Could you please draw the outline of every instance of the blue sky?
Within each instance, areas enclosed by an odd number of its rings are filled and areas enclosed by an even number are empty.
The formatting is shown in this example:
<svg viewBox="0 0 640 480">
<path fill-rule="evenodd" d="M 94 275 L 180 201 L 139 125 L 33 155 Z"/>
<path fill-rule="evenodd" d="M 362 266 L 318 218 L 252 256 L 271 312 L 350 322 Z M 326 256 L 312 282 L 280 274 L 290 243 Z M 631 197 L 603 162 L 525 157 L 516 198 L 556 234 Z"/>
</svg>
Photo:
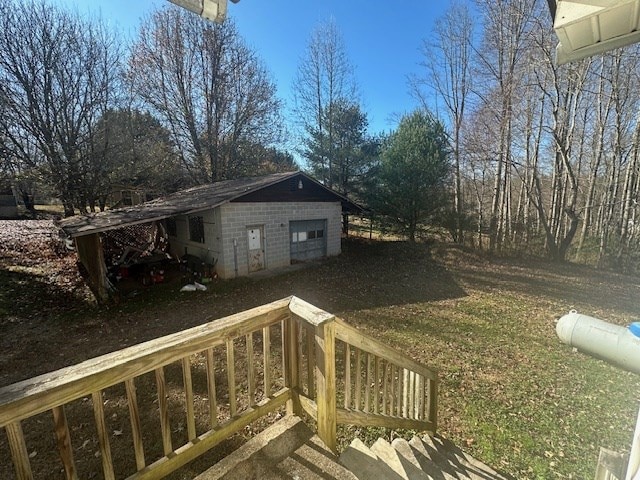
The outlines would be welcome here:
<svg viewBox="0 0 640 480">
<path fill-rule="evenodd" d="M 448 1 L 408 0 L 393 2 L 350 0 L 299 1 L 287 0 L 241 0 L 238 4 L 229 3 L 228 11 L 245 40 L 258 54 L 266 64 L 277 84 L 280 97 L 288 104 L 291 99 L 291 85 L 312 30 L 321 23 L 333 17 L 343 35 L 350 60 L 355 68 L 356 81 L 359 85 L 364 109 L 368 115 L 371 134 L 391 130 L 397 124 L 397 115 L 411 111 L 417 105 L 408 92 L 407 75 L 419 72 L 421 57 L 419 50 L 423 39 L 429 37 L 434 20 L 448 7 Z M 55 0 L 60 3 L 77 7 L 81 13 L 99 11 L 106 20 L 118 26 L 125 34 L 134 35 L 141 17 L 150 10 L 169 4 L 164 0 Z"/>
</svg>

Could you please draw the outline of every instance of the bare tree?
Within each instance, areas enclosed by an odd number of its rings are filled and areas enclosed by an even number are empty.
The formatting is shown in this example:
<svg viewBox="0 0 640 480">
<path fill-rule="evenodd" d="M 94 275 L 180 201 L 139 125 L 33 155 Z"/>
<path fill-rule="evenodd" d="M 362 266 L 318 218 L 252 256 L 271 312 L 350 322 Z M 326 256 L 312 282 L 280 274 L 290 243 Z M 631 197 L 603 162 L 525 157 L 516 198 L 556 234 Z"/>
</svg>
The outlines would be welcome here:
<svg viewBox="0 0 640 480">
<path fill-rule="evenodd" d="M 463 124 L 472 88 L 472 77 L 471 64 L 472 58 L 473 22 L 467 4 L 454 2 L 443 16 L 436 21 L 433 38 L 423 42 L 422 51 L 424 59 L 423 64 L 427 72 L 426 77 L 414 77 L 409 80 L 413 93 L 425 109 L 429 108 L 433 92 L 443 100 L 449 120 L 449 127 L 451 135 L 451 148 L 453 156 L 454 191 L 455 235 L 457 242 L 464 243 L 464 233 L 462 217 L 464 213 L 461 170 Z"/>
<path fill-rule="evenodd" d="M 251 158 L 243 154 L 243 145 L 251 144 L 269 145 L 280 140 L 281 128 L 280 103 L 276 96 L 276 88 L 267 71 L 254 52 L 243 43 L 232 21 L 228 20 L 223 24 L 212 24 L 178 8 L 168 7 L 156 12 L 144 21 L 131 51 L 128 74 L 134 92 L 162 122 L 170 132 L 192 181 L 198 183 L 237 177 L 252 171 Z"/>
<path fill-rule="evenodd" d="M 323 153 L 316 157 L 308 158 L 315 175 L 331 188 L 334 181 L 335 145 L 335 120 L 337 116 L 333 110 L 343 102 L 353 103 L 356 98 L 357 89 L 353 75 L 353 69 L 348 59 L 343 41 L 335 21 L 331 19 L 317 28 L 311 35 L 305 55 L 300 62 L 293 86 L 294 94 L 294 112 L 302 129 L 303 143 L 318 138 L 322 139 Z"/>
<path fill-rule="evenodd" d="M 482 10 L 484 21 L 483 42 L 478 52 L 478 68 L 486 82 L 484 92 L 492 92 L 492 97 L 500 99 L 496 102 L 492 102 L 496 122 L 499 126 L 499 148 L 494 178 L 493 195 L 489 223 L 490 251 L 500 248 L 504 238 L 508 237 L 510 226 L 509 214 L 511 207 L 510 185 L 513 157 L 513 138 L 514 104 L 522 76 L 523 61 L 526 57 L 526 53 L 531 46 L 532 39 L 530 34 L 538 5 L 534 2 L 523 0 L 510 0 L 499 2 L 492 0 L 480 0 L 479 5 Z M 483 98 L 487 94 L 478 89 Z"/>
<path fill-rule="evenodd" d="M 460 181 L 463 201 L 476 206 L 479 245 L 487 235 L 491 251 L 507 247 L 536 249 L 543 244 L 549 257 L 559 260 L 571 258 L 575 236 L 579 236 L 578 258 L 608 266 L 633 267 L 640 242 L 640 229 L 637 224 L 640 192 L 640 74 L 637 67 L 640 49 L 633 46 L 588 60 L 559 67 L 554 62 L 555 39 L 548 22 L 543 21 L 546 4 L 521 0 L 477 0 L 477 7 L 482 25 L 482 44 L 472 45 L 473 85 L 463 115 L 457 116 L 452 108 L 460 105 L 456 81 L 464 78 L 464 74 L 455 69 L 455 49 L 466 30 L 442 42 L 442 24 L 438 24 L 426 58 L 431 74 L 414 82 L 421 103 L 432 106 L 434 95 L 449 114 L 453 146 L 455 135 L 455 118 L 462 118 Z M 455 17 L 459 24 L 465 24 L 463 14 Z M 449 25 L 445 32 L 454 31 L 458 25 Z"/>
<path fill-rule="evenodd" d="M 83 183 L 87 166 L 84 148 L 88 140 L 89 127 L 114 100 L 114 85 L 117 80 L 120 54 L 119 45 L 114 34 L 108 31 L 101 22 L 87 19 L 41 1 L 12 2 L 8 0 L 0 0 L 0 94 L 6 101 L 6 107 L 11 124 L 5 128 L 14 153 L 27 165 L 42 168 L 44 176 L 53 184 L 63 203 L 66 215 L 72 215 L 75 207 L 85 210 L 87 185 Z M 37 158 L 40 154 L 45 162 L 40 166 Z M 31 151 L 32 145 L 37 148 L 36 156 Z"/>
<path fill-rule="evenodd" d="M 549 120 L 544 128 L 551 141 L 548 151 L 551 157 L 548 168 L 552 171 L 548 199 L 544 199 L 542 168 L 541 161 L 533 172 L 534 188 L 532 192 L 536 209 L 545 234 L 545 244 L 550 257 L 559 260 L 565 260 L 579 224 L 579 213 L 578 196 L 580 189 L 580 177 L 581 163 L 585 148 L 585 127 L 582 121 L 586 101 L 585 96 L 591 71 L 592 61 L 588 60 L 560 67 L 556 65 L 553 56 L 554 47 L 548 26 L 538 24 L 536 46 L 538 53 L 535 72 L 538 79 L 537 86 L 544 95 L 543 102 L 549 105 Z"/>
</svg>

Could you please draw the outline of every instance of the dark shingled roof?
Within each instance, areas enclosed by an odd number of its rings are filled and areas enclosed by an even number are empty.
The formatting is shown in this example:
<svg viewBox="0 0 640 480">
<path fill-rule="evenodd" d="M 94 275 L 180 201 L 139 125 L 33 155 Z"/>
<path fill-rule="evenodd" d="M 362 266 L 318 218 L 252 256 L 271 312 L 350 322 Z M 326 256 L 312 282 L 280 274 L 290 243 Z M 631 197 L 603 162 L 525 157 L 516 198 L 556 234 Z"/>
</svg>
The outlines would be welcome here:
<svg viewBox="0 0 640 480">
<path fill-rule="evenodd" d="M 243 196 L 300 174 L 319 185 L 317 181 L 301 172 L 286 172 L 254 177 L 222 181 L 190 188 L 141 204 L 88 215 L 75 216 L 64 219 L 59 222 L 59 226 L 65 233 L 72 238 L 110 230 L 126 226 L 151 222 L 178 215 L 183 215 L 208 210 Z M 336 196 L 336 201 L 340 201 L 350 210 L 361 211 L 362 209 L 337 193 L 327 188 Z"/>
</svg>

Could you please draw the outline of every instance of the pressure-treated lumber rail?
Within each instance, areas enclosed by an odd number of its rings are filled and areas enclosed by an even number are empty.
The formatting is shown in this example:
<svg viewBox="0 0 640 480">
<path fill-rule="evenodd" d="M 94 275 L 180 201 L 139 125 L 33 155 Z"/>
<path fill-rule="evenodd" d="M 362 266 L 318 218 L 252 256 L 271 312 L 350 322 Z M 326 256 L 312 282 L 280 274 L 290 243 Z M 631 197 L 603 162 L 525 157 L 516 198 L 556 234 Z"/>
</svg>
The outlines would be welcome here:
<svg viewBox="0 0 640 480">
<path fill-rule="evenodd" d="M 114 403 L 123 407 L 130 423 L 131 461 L 136 470 L 127 473 L 129 479 L 158 479 L 181 467 L 254 421 L 285 406 L 288 413 L 308 413 L 317 423 L 317 433 L 330 448 L 336 450 L 336 426 L 340 423 L 435 431 L 437 408 L 437 377 L 434 372 L 352 327 L 334 316 L 294 296 L 99 357 L 0 389 L 0 428 L 4 428 L 16 475 L 19 480 L 33 478 L 28 446 L 23 431 L 29 418 L 50 411 L 62 469 L 69 480 L 79 478 L 76 456 L 85 453 L 73 448 L 73 433 L 68 416 L 75 410 L 68 405 L 81 398 L 92 409 L 104 479 L 115 478 L 107 410 Z M 143 417 L 155 418 L 159 426 L 161 455 L 153 455 L 145 442 Z M 181 419 L 186 426 L 184 435 L 175 435 L 176 410 L 170 396 L 178 388 L 169 373 L 180 369 Z M 144 409 L 136 389 L 143 379 L 156 384 L 153 412 Z M 107 390 L 122 384 L 120 398 L 107 407 Z M 206 402 L 203 423 L 195 407 Z"/>
</svg>

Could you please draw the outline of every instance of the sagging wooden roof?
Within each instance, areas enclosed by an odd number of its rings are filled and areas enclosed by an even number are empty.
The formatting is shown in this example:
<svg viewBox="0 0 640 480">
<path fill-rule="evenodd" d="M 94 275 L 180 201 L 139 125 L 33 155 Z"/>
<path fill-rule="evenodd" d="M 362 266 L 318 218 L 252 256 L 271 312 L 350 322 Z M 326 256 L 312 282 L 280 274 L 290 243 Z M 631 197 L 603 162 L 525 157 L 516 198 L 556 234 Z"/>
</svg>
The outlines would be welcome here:
<svg viewBox="0 0 640 480">
<path fill-rule="evenodd" d="M 211 209 L 231 201 L 282 201 L 279 191 L 287 190 L 287 187 L 278 189 L 267 189 L 278 184 L 296 185 L 301 179 L 313 186 L 317 196 L 305 199 L 308 201 L 340 201 L 344 212 L 359 213 L 364 209 L 343 196 L 321 184 L 309 176 L 301 172 L 286 172 L 254 177 L 222 181 L 190 188 L 144 203 L 93 214 L 73 216 L 60 221 L 59 226 L 67 236 L 73 238 L 132 225 L 156 221 L 179 215 L 186 215 Z M 269 191 L 268 195 L 260 197 L 260 191 Z"/>
</svg>

